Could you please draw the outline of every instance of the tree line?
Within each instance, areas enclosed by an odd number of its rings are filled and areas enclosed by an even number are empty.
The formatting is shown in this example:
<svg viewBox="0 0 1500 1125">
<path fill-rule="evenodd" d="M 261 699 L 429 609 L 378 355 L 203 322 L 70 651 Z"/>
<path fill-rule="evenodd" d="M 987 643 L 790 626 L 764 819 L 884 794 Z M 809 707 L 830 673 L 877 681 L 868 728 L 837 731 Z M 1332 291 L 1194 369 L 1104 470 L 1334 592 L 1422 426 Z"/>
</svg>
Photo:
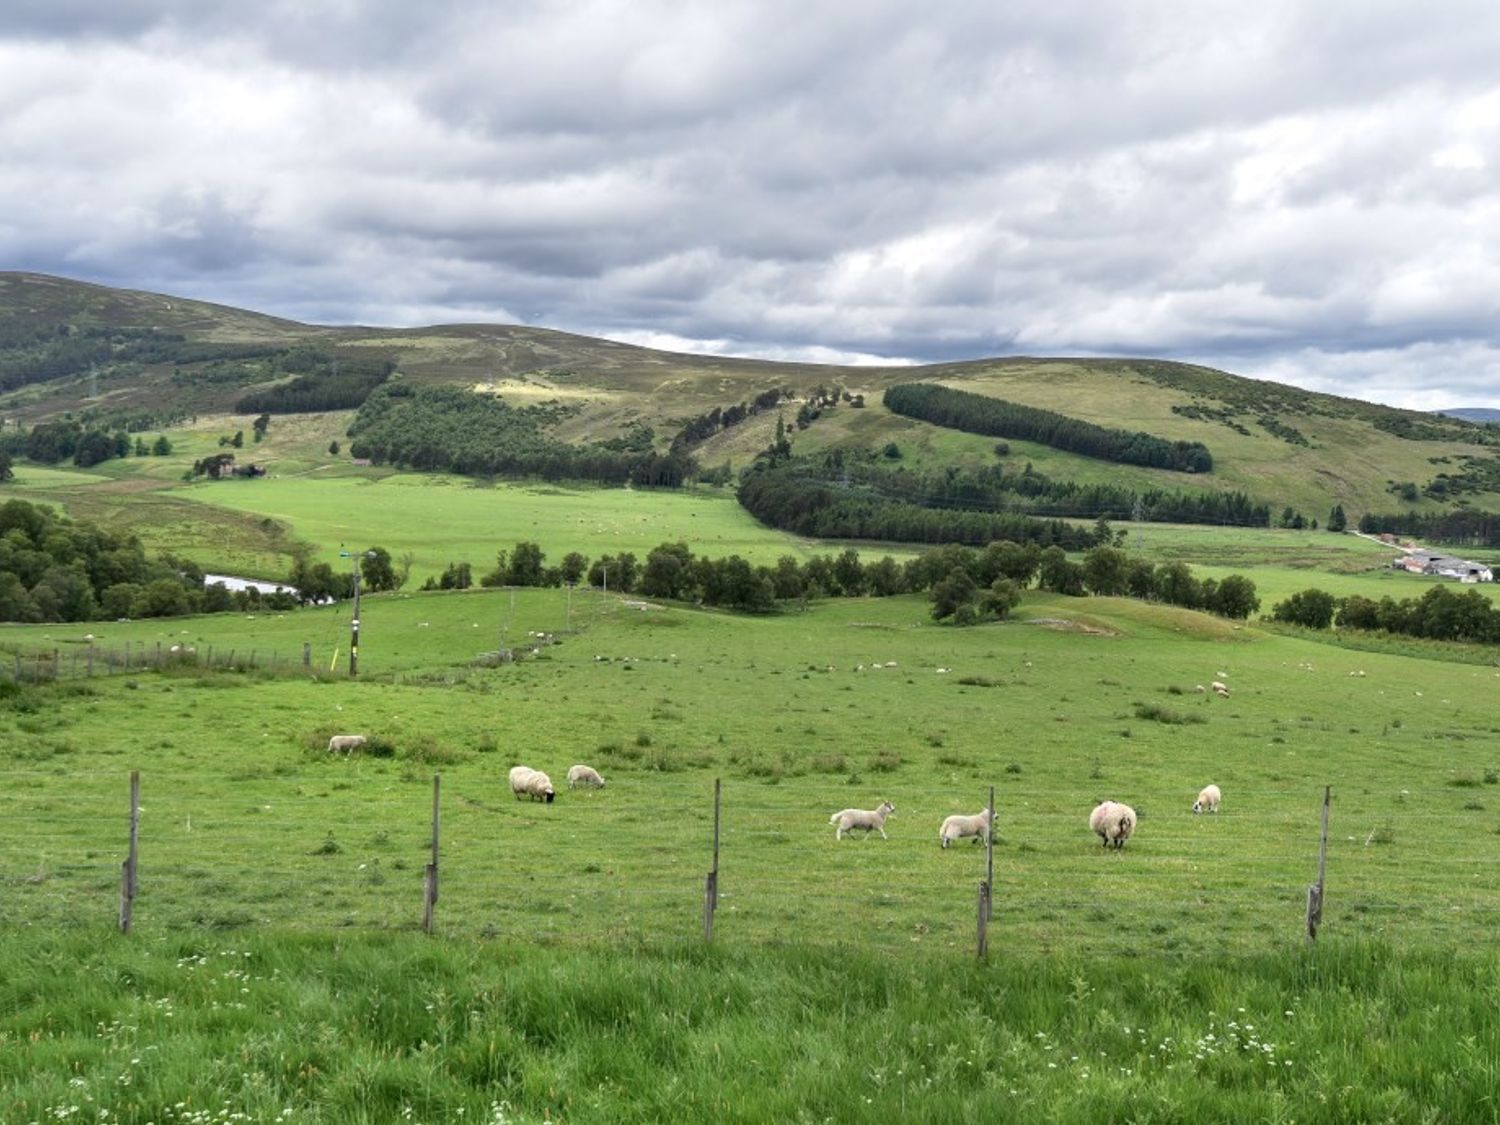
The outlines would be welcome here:
<svg viewBox="0 0 1500 1125">
<path fill-rule="evenodd" d="M 15 431 L 0 437 L 0 455 L 10 459 L 20 455 L 40 464 L 57 464 L 66 460 L 80 467 L 90 467 L 110 459 L 131 456 L 166 456 L 172 452 L 172 444 L 164 434 L 149 442 L 139 434 L 133 439 L 125 429 L 106 429 L 69 418 L 36 424 L 27 432 Z"/>
<path fill-rule="evenodd" d="M 220 584 L 205 588 L 203 571 L 191 562 L 168 555 L 148 560 L 137 538 L 105 530 L 87 521 L 76 521 L 25 501 L 13 499 L 0 506 L 0 620 L 22 622 L 84 621 L 103 619 L 157 617 L 250 608 L 263 602 L 257 592 L 233 593 Z M 286 608 L 294 603 L 289 595 L 276 604 Z"/>
<path fill-rule="evenodd" d="M 684 452 L 722 431 L 734 427 L 743 421 L 764 411 L 776 407 L 783 399 L 792 397 L 792 390 L 778 387 L 766 390 L 749 400 L 724 408 L 716 407 L 687 421 L 673 438 L 670 449 L 674 452 Z"/>
<path fill-rule="evenodd" d="M 1369 512 L 1361 516 L 1358 523 L 1359 530 L 1368 534 L 1393 534 L 1435 543 L 1488 548 L 1500 547 L 1500 514 L 1461 506 L 1446 512 L 1424 513 L 1411 512 L 1382 514 Z"/>
<path fill-rule="evenodd" d="M 744 473 L 737 494 L 739 503 L 761 522 L 780 529 L 815 538 L 876 539 L 904 542 L 983 544 L 1001 538 L 1078 550 L 1095 545 L 1094 532 L 1058 519 L 1041 519 L 1009 512 L 926 507 L 906 499 L 884 495 L 873 484 L 827 480 L 821 471 L 814 473 L 804 459 L 777 462 L 764 458 Z"/>
<path fill-rule="evenodd" d="M 752 564 L 736 555 L 718 559 L 695 555 L 685 542 L 662 543 L 640 560 L 632 551 L 591 559 L 572 551 L 556 565 L 548 565 L 542 547 L 527 540 L 497 554 L 495 567 L 480 578 L 479 585 L 552 587 L 585 583 L 596 588 L 756 613 L 769 612 L 786 603 L 806 603 L 809 599 L 930 593 L 934 603 L 933 617 L 966 625 L 985 618 L 987 594 L 1015 597 L 1027 587 L 1073 596 L 1126 596 L 1197 609 L 1236 619 L 1246 619 L 1260 607 L 1253 581 L 1239 575 L 1199 580 L 1183 562 L 1155 564 L 1110 546 L 1094 547 L 1075 562 L 1059 547 L 1003 540 L 989 543 L 982 549 L 953 544 L 933 549 L 900 563 L 888 555 L 866 563 L 855 549 L 801 560 L 788 554 L 770 566 Z M 471 564 L 451 562 L 439 578 L 429 578 L 422 589 L 466 589 L 474 584 Z"/>
<path fill-rule="evenodd" d="M 1102 427 L 1050 411 L 934 384 L 899 384 L 886 389 L 883 399 L 885 406 L 895 413 L 967 432 L 1036 442 L 1055 448 L 1108 461 L 1194 473 L 1210 472 L 1214 464 L 1210 452 L 1201 442 L 1173 441 L 1147 433 Z"/>
<path fill-rule="evenodd" d="M 282 371 L 301 372 L 289 382 L 243 396 L 236 405 L 236 412 L 280 414 L 316 412 L 357 408 L 363 404 L 375 388 L 385 382 L 396 370 L 396 361 L 387 358 L 358 355 L 352 356 L 293 348 L 280 358 L 279 366 Z"/>
<path fill-rule="evenodd" d="M 286 350 L 281 345 L 208 343 L 189 341 L 180 334 L 128 326 L 82 327 L 63 322 L 49 328 L 25 328 L 11 324 L 0 331 L 0 390 L 10 390 L 36 383 L 98 371 L 108 374 L 126 365 L 175 363 L 179 364 L 269 358 Z"/>
<path fill-rule="evenodd" d="M 1445 641 L 1500 644 L 1500 609 L 1477 590 L 1458 591 L 1446 586 L 1430 586 L 1421 596 L 1397 600 L 1387 596 L 1377 601 L 1357 594 L 1341 598 L 1313 587 L 1295 594 L 1273 607 L 1271 619 L 1312 629 L 1338 628 L 1394 634 Z"/>
<path fill-rule="evenodd" d="M 1009 511 L 1033 516 L 1206 524 L 1224 526 L 1270 527 L 1272 520 L 1271 505 L 1250 499 L 1244 492 L 1202 492 L 1153 488 L 1138 491 L 1121 485 L 1089 484 L 1053 479 L 1035 470 L 1029 461 L 1021 471 L 1001 465 L 914 470 L 890 463 L 900 450 L 889 445 L 884 456 L 861 450 L 834 450 L 820 457 L 790 459 L 801 477 L 866 487 L 883 496 L 924 507 L 976 511 Z"/>
<path fill-rule="evenodd" d="M 544 430 L 574 412 L 574 408 L 551 404 L 514 408 L 500 399 L 454 387 L 414 387 L 398 380 L 378 387 L 360 409 L 349 429 L 351 455 L 381 464 L 419 470 L 438 470 L 476 476 L 529 475 L 551 480 L 581 480 L 613 485 L 630 484 L 646 487 L 679 487 L 697 472 L 697 463 L 684 453 L 608 449 L 596 444 L 573 446 L 547 436 Z"/>
</svg>

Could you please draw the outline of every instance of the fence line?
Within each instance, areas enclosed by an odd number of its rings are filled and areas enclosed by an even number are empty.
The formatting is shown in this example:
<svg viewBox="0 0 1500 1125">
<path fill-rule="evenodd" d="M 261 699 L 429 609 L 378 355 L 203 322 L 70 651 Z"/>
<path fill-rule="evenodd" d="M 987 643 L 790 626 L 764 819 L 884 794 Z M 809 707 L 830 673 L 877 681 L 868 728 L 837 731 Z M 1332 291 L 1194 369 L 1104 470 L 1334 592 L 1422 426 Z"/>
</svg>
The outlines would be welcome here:
<svg viewBox="0 0 1500 1125">
<path fill-rule="evenodd" d="M 622 850 L 586 816 L 562 819 L 552 806 L 474 801 L 433 781 L 429 803 L 418 786 L 403 786 L 394 797 L 333 784 L 335 791 L 309 792 L 305 777 L 239 780 L 231 798 L 198 792 L 202 779 L 131 775 L 128 827 L 121 792 L 90 792 L 86 779 L 120 779 L 118 774 L 83 774 L 84 788 L 37 794 L 24 778 L 56 777 L 40 772 L 18 775 L 0 829 L 18 834 L 0 841 L 0 884 L 8 887 L 0 923 L 47 924 L 105 912 L 117 886 L 120 929 L 180 925 L 409 928 L 431 933 L 509 934 L 540 940 L 592 935 L 691 938 L 698 915 L 703 939 L 776 937 L 827 923 L 826 938 L 858 932 L 885 944 L 928 937 L 990 953 L 996 899 L 1005 911 L 1008 943 L 1091 926 L 1124 942 L 1180 912 L 1262 913 L 1286 937 L 1308 925 L 1297 907 L 1302 882 L 1287 860 L 1309 851 L 1292 839 L 1278 856 L 1228 857 L 1210 844 L 1200 854 L 1224 863 L 1201 872 L 1189 863 L 1164 867 L 1149 912 L 1114 872 L 1135 855 L 1100 857 L 1081 847 L 1041 874 L 1003 861 L 1033 850 L 995 837 L 942 852 L 943 878 L 909 877 L 911 848 L 873 838 L 832 843 L 823 820 L 766 803 L 759 786 L 715 787 L 712 807 L 696 785 L 651 815 L 650 845 Z M 1330 853 L 1326 835 L 1320 849 L 1316 925 L 1381 934 L 1413 923 L 1454 938 L 1500 922 L 1500 897 L 1490 891 L 1485 856 L 1439 861 L 1451 880 L 1434 895 L 1424 885 L 1434 866 L 1426 859 L 1393 868 L 1382 850 L 1349 835 Z M 1324 914 L 1322 891 L 1330 869 L 1337 877 L 1339 915 Z M 816 840 L 822 846 L 812 866 L 787 861 Z"/>
<path fill-rule="evenodd" d="M 0 683 L 37 684 L 123 674 L 174 669 L 195 669 L 244 672 L 266 669 L 271 671 L 301 669 L 313 674 L 323 668 L 314 656 L 311 642 L 303 641 L 299 651 L 290 656 L 273 649 L 203 646 L 157 641 L 128 642 L 112 645 L 70 643 L 66 646 L 25 649 L 17 645 L 0 645 Z M 477 653 L 468 668 L 447 668 L 438 673 L 401 669 L 390 673 L 399 680 L 404 675 L 429 679 L 438 674 L 450 683 L 467 677 L 472 669 L 507 665 L 540 655 L 542 649 L 557 643 L 558 633 L 532 630 L 517 646 Z M 339 644 L 332 648 L 334 662 L 322 674 L 338 673 Z"/>
</svg>

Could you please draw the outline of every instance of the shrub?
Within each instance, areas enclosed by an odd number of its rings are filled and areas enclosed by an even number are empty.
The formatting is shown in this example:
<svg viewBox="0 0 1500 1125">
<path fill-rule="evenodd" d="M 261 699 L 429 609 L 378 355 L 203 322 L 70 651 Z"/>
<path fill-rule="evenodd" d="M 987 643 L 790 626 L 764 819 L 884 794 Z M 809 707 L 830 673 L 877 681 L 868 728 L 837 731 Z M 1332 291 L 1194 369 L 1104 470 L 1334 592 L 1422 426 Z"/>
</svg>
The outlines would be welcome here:
<svg viewBox="0 0 1500 1125">
<path fill-rule="evenodd" d="M 1200 714 L 1179 712 L 1154 704 L 1140 703 L 1135 706 L 1135 716 L 1140 719 L 1154 721 L 1174 725 L 1183 725 L 1207 722 L 1206 718 Z"/>
</svg>

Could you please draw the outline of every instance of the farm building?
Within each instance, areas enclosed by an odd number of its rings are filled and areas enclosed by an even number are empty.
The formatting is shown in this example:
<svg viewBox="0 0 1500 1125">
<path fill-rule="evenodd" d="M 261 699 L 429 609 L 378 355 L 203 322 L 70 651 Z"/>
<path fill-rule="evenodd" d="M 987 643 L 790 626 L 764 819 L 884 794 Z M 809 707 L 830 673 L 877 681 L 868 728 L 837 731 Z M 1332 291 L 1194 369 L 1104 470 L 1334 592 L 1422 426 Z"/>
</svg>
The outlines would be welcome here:
<svg viewBox="0 0 1500 1125">
<path fill-rule="evenodd" d="M 1393 568 L 1405 570 L 1411 573 L 1445 577 L 1468 583 L 1479 582 L 1489 582 L 1494 580 L 1491 568 L 1482 564 L 1431 551 L 1414 550 L 1392 561 Z"/>
</svg>

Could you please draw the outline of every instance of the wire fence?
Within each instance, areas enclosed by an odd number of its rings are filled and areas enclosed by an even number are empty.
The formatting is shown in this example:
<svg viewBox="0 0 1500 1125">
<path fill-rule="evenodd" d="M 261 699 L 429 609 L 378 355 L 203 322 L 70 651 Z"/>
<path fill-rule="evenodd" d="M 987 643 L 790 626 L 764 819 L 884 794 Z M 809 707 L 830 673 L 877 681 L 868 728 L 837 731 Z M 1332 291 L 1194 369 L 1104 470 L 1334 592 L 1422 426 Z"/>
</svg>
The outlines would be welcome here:
<svg viewBox="0 0 1500 1125">
<path fill-rule="evenodd" d="M 886 841 L 877 833 L 835 841 L 833 824 L 761 783 L 729 784 L 720 809 L 702 778 L 654 789 L 652 803 L 619 800 L 616 790 L 562 792 L 554 805 L 519 800 L 495 787 L 398 776 L 352 780 L 244 774 L 231 777 L 145 775 L 134 807 L 123 775 L 59 775 L 12 773 L 0 810 L 0 928 L 96 925 L 106 921 L 145 931 L 256 926 L 412 930 L 538 942 L 661 940 L 852 942 L 893 949 L 922 942 L 997 954 L 1011 948 L 1174 949 L 1305 941 L 1308 887 L 1319 880 L 1319 802 L 1309 798 L 1306 819 L 1250 851 L 1226 841 L 1258 830 L 1225 817 L 1150 818 L 1121 854 L 1082 844 L 1084 817 L 1048 810 L 1027 812 L 1025 834 L 1007 827 L 1012 815 L 999 807 L 991 884 L 986 884 L 986 847 L 967 839 L 939 849 L 936 829 L 946 809 L 897 810 Z M 1363 936 L 1411 936 L 1459 945 L 1500 925 L 1500 897 L 1491 874 L 1495 847 L 1462 847 L 1453 812 L 1413 810 L 1391 824 L 1361 815 L 1357 831 L 1335 811 L 1328 847 L 1325 929 Z M 1056 849 L 1032 841 L 1069 840 Z"/>
<path fill-rule="evenodd" d="M 303 642 L 299 650 L 288 652 L 270 647 L 197 645 L 144 640 L 110 645 L 77 642 L 43 648 L 0 644 L 0 682 L 34 685 L 152 671 L 295 671 L 316 674 L 349 674 L 347 649 L 338 644 L 316 650 L 311 642 Z M 466 678 L 473 668 L 494 667 L 517 663 L 536 656 L 559 639 L 556 633 L 531 631 L 520 644 L 476 652 L 469 667 L 449 668 L 431 675 L 446 683 Z M 384 674 L 397 682 L 421 673 L 408 668 Z"/>
<path fill-rule="evenodd" d="M 177 668 L 229 671 L 272 670 L 310 668 L 313 664 L 311 646 L 305 644 L 299 654 L 261 648 L 205 647 L 142 641 L 108 646 L 72 644 L 62 647 L 24 649 L 12 646 L 0 647 L 0 681 L 22 684 L 40 684 Z"/>
</svg>

